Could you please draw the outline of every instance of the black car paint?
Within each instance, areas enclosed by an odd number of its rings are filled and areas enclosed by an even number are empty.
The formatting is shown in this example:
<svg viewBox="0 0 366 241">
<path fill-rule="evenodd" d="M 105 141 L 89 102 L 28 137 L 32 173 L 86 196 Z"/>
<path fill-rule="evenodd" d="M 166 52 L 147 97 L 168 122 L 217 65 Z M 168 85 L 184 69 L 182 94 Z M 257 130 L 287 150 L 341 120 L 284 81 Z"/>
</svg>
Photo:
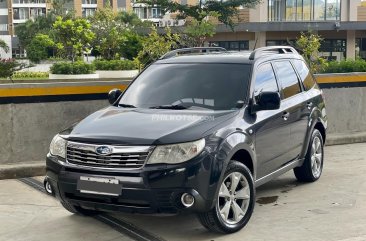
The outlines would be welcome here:
<svg viewBox="0 0 366 241">
<path fill-rule="evenodd" d="M 206 144 L 204 151 L 197 157 L 185 163 L 170 165 L 162 164 L 146 165 L 140 170 L 117 171 L 109 170 L 97 170 L 85 167 L 70 166 L 61 158 L 47 155 L 47 175 L 56 192 L 59 199 L 68 201 L 72 204 L 94 209 L 152 213 L 159 212 L 175 212 L 183 209 L 175 199 L 183 192 L 191 192 L 196 198 L 196 203 L 190 210 L 201 212 L 211 209 L 215 204 L 218 188 L 218 184 L 222 181 L 224 172 L 229 162 L 238 151 L 244 151 L 250 156 L 254 180 L 260 180 L 292 161 L 297 160 L 296 165 L 301 165 L 306 152 L 312 131 L 319 124 L 325 131 L 327 123 L 325 109 L 320 90 L 315 88 L 282 101 L 280 108 L 276 110 L 253 112 L 250 106 L 256 103 L 253 99 L 255 70 L 259 64 L 273 60 L 270 55 L 257 61 L 244 61 L 252 64 L 251 86 L 248 90 L 248 100 L 243 108 L 237 110 L 223 111 L 169 110 L 123 108 L 112 106 L 98 111 L 76 124 L 60 133 L 65 139 L 79 142 L 103 144 L 134 145 L 156 145 L 186 142 L 205 138 Z M 111 176 L 121 178 L 121 182 L 124 188 L 123 194 L 130 192 L 130 199 L 138 200 L 146 198 L 151 204 L 150 208 L 142 208 L 135 204 L 128 205 L 117 205 L 118 199 L 110 200 L 96 201 L 92 195 L 85 195 L 80 199 L 73 199 L 65 195 L 65 190 L 77 196 L 76 182 L 80 175 Z M 202 120 L 160 121 L 150 122 L 154 114 L 171 116 L 178 115 L 190 115 L 213 116 L 213 120 Z M 161 207 L 158 196 L 162 190 L 170 193 L 169 202 L 173 205 L 173 209 L 165 209 Z M 297 55 L 276 56 L 276 59 L 301 58 Z M 289 111 L 291 116 L 287 121 L 283 119 L 283 113 Z M 207 61 L 220 62 L 220 58 L 212 60 L 203 59 L 199 56 L 200 61 Z M 185 61 L 197 61 L 195 57 L 189 56 Z M 306 106 L 310 100 L 313 104 L 310 109 Z M 162 60 L 162 64 L 170 60 Z M 170 61 L 180 61 L 174 59 Z"/>
</svg>

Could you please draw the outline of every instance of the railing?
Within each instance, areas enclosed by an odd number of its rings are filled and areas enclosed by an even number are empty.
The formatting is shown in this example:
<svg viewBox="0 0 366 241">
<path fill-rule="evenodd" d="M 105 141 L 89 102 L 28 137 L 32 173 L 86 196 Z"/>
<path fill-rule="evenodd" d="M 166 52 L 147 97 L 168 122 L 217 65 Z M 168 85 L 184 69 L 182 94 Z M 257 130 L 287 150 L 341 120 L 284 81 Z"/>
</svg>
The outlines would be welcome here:
<svg viewBox="0 0 366 241">
<path fill-rule="evenodd" d="M 45 4 L 46 2 L 46 0 L 13 0 L 13 4 Z"/>
</svg>

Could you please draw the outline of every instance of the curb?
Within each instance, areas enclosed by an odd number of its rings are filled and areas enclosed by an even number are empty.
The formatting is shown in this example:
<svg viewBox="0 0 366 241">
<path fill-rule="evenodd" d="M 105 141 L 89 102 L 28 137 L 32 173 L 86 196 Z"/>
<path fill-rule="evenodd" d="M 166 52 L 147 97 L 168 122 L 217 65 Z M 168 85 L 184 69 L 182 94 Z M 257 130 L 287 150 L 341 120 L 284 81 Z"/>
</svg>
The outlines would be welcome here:
<svg viewBox="0 0 366 241">
<path fill-rule="evenodd" d="M 8 164 L 0 165 L 0 179 L 11 179 L 36 176 L 41 176 L 45 175 L 46 169 L 45 162 L 35 162 L 33 163 L 26 163 Z M 345 134 L 329 134 L 326 140 L 326 146 L 339 145 L 358 143 L 366 142 L 366 132 L 359 132 L 361 133 Z"/>
<path fill-rule="evenodd" d="M 326 139 L 326 145 L 329 146 L 334 145 L 338 145 L 349 144 L 366 142 L 366 132 L 360 132 L 358 133 L 340 134 L 329 134 Z"/>
<path fill-rule="evenodd" d="M 11 179 L 27 177 L 36 176 L 40 176 L 45 175 L 46 170 L 45 166 L 45 162 L 38 162 L 34 163 L 24 163 L 10 164 L 0 165 L 0 180 L 3 179 Z"/>
</svg>

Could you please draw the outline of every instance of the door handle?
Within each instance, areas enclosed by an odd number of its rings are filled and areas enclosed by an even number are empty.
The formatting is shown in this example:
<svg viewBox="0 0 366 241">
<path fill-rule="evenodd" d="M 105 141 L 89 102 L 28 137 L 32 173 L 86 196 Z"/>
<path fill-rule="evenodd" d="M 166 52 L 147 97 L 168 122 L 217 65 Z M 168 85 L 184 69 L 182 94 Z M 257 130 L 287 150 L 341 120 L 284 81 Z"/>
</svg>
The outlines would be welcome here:
<svg viewBox="0 0 366 241">
<path fill-rule="evenodd" d="M 307 106 L 308 109 L 311 109 L 313 105 L 313 102 L 307 102 L 306 106 Z"/>
<path fill-rule="evenodd" d="M 287 121 L 290 115 L 290 113 L 288 112 L 283 112 L 282 118 L 286 121 Z"/>
</svg>

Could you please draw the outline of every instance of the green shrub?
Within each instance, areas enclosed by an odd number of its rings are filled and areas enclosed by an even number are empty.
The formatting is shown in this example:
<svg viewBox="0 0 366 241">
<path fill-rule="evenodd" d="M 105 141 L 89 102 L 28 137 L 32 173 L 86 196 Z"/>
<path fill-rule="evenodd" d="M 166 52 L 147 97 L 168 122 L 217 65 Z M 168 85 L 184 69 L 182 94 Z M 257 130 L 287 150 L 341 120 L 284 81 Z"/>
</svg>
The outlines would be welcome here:
<svg viewBox="0 0 366 241">
<path fill-rule="evenodd" d="M 130 60 L 96 60 L 92 63 L 95 65 L 97 71 L 98 70 L 133 70 L 138 69 L 138 68 L 135 62 Z"/>
<path fill-rule="evenodd" d="M 19 79 L 36 78 L 43 78 L 48 79 L 49 75 L 49 73 L 47 72 L 35 72 L 26 71 L 22 72 L 16 72 L 13 74 L 13 78 Z"/>
<path fill-rule="evenodd" d="M 16 61 L 13 59 L 0 59 L 0 78 L 12 78 L 14 73 L 18 70 L 21 64 Z"/>
<path fill-rule="evenodd" d="M 71 62 L 61 62 L 55 63 L 52 65 L 50 70 L 52 74 L 74 75 L 85 74 L 90 74 L 95 73 L 95 66 L 91 64 L 88 64 L 82 61 L 78 61 L 73 63 Z"/>
<path fill-rule="evenodd" d="M 324 70 L 323 73 L 340 73 L 359 72 L 366 72 L 366 61 L 361 59 L 356 59 L 358 60 L 351 60 L 333 61 L 329 62 L 327 66 Z"/>
</svg>

